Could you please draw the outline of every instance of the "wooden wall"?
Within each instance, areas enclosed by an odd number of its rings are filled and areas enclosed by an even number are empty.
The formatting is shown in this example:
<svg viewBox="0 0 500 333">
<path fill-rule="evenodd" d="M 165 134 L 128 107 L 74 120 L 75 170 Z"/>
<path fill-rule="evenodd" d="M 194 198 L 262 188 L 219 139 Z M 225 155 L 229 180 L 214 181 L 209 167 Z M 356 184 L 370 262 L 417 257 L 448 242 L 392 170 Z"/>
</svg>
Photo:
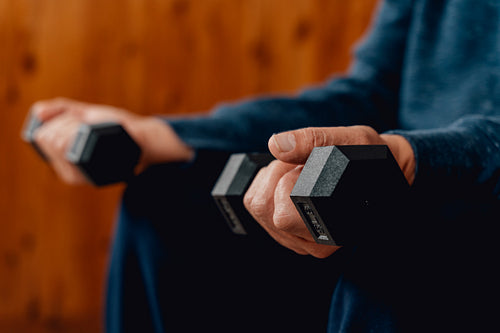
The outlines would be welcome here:
<svg viewBox="0 0 500 333">
<path fill-rule="evenodd" d="M 267 92 L 289 92 L 305 85 L 321 81 L 335 72 L 342 71 L 349 64 L 351 46 L 367 28 L 376 0 L 33 0 L 0 0 L 0 331 L 53 331 L 78 332 L 99 330 L 104 289 L 104 280 L 115 211 L 123 185 L 98 190 L 88 187 L 71 187 L 61 184 L 50 170 L 19 137 L 24 117 L 31 103 L 37 100 L 60 96 L 120 106 L 142 114 L 179 113 L 209 110 L 217 101 L 231 100 Z"/>
</svg>

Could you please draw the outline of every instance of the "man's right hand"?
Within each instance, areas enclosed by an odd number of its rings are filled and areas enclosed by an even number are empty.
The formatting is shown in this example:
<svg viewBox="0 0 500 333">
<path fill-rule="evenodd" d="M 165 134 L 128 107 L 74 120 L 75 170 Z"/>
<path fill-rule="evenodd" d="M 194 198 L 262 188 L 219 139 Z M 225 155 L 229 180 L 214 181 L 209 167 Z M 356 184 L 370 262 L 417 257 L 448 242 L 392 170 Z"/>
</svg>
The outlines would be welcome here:
<svg viewBox="0 0 500 333">
<path fill-rule="evenodd" d="M 314 147 L 337 145 L 387 145 L 390 149 L 403 172 L 409 184 L 412 184 L 415 177 L 415 168 L 416 163 L 413 150 L 409 142 L 403 136 L 385 134 L 379 135 L 373 128 L 365 126 L 351 126 L 347 127 L 306 128 L 275 134 L 270 138 L 268 146 L 276 160 L 267 167 L 261 169 L 253 181 L 244 197 L 245 207 L 258 223 L 280 244 L 300 254 L 309 254 L 319 258 L 325 258 L 337 251 L 339 246 L 317 244 L 295 208 L 290 195 L 302 169 L 302 168 Z"/>
<path fill-rule="evenodd" d="M 79 128 L 82 124 L 91 124 L 107 122 L 113 122 L 121 124 L 142 150 L 142 154 L 138 171 L 152 164 L 181 161 L 187 161 L 193 158 L 194 153 L 192 149 L 184 143 L 167 123 L 155 117 L 138 115 L 122 109 L 110 106 L 85 103 L 64 98 L 51 99 L 34 103 L 31 110 L 33 116 L 44 123 L 34 132 L 34 141 L 42 151 L 57 174 L 63 181 L 69 184 L 83 184 L 89 182 L 73 164 L 66 160 L 66 152 L 72 144 Z"/>
</svg>

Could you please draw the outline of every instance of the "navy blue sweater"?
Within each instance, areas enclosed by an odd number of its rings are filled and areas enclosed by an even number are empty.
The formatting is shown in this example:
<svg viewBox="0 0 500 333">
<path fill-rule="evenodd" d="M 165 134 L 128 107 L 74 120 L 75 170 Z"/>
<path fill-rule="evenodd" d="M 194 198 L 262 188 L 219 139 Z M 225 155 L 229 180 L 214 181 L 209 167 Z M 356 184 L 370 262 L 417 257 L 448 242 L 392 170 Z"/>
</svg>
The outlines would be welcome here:
<svg viewBox="0 0 500 333">
<path fill-rule="evenodd" d="M 273 96 L 220 106 L 206 116 L 193 119 L 169 119 L 170 123 L 183 140 L 196 149 L 213 149 L 233 151 L 262 151 L 267 149 L 267 140 L 273 133 L 309 126 L 370 125 L 380 132 L 391 132 L 405 136 L 413 147 L 418 165 L 413 189 L 418 206 L 410 213 L 419 216 L 421 242 L 412 245 L 423 250 L 406 256 L 414 270 L 400 279 L 394 279 L 394 265 L 384 263 L 388 272 L 376 281 L 391 281 L 398 286 L 386 294 L 398 294 L 401 290 L 405 297 L 385 297 L 374 291 L 380 286 L 369 281 L 370 272 L 358 268 L 374 259 L 351 259 L 359 267 L 348 270 L 337 287 L 332 304 L 330 331 L 359 331 L 391 332 L 403 325 L 431 323 L 439 318 L 445 327 L 483 313 L 485 295 L 492 291 L 484 277 L 492 272 L 488 269 L 497 257 L 494 245 L 495 222 L 499 222 L 500 190 L 500 0 L 386 0 L 381 5 L 369 34 L 357 48 L 352 66 L 347 74 L 293 96 Z M 449 309 L 456 315 L 445 316 Z"/>
<path fill-rule="evenodd" d="M 396 129 L 412 143 L 417 159 L 417 172 L 416 183 L 434 183 L 445 177 L 454 177 L 454 181 L 491 182 L 497 184 L 492 193 L 498 197 L 500 193 L 498 182 L 500 158 L 500 3 L 496 1 L 478 0 L 431 1 L 389 0 L 383 3 L 369 35 L 357 49 L 351 71 L 344 77 L 337 77 L 319 87 L 307 90 L 294 97 L 269 97 L 221 106 L 205 117 L 193 119 L 171 119 L 170 123 L 185 142 L 197 149 L 216 149 L 236 151 L 250 151 L 267 150 L 267 139 L 275 132 L 310 126 L 331 126 L 364 124 L 372 126 L 380 132 Z"/>
</svg>

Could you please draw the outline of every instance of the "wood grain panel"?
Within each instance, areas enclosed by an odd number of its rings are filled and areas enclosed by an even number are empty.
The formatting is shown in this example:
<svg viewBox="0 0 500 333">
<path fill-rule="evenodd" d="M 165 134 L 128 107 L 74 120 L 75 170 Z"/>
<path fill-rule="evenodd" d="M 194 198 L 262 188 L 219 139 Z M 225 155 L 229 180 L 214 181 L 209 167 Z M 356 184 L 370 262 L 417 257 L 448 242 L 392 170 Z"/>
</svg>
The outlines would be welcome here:
<svg viewBox="0 0 500 333">
<path fill-rule="evenodd" d="M 0 331 L 29 331 L 79 331 L 84 327 L 99 327 L 108 251 L 116 208 L 123 184 L 99 190 L 89 187 L 70 187 L 60 183 L 49 168 L 18 138 L 27 109 L 36 100 L 62 96 L 93 102 L 116 105 L 144 114 L 185 113 L 207 110 L 219 102 L 270 92 L 290 92 L 305 85 L 319 82 L 335 72 L 342 71 L 349 64 L 350 48 L 367 27 L 376 0 L 36 0 L 0 0 L 0 301 Z"/>
</svg>

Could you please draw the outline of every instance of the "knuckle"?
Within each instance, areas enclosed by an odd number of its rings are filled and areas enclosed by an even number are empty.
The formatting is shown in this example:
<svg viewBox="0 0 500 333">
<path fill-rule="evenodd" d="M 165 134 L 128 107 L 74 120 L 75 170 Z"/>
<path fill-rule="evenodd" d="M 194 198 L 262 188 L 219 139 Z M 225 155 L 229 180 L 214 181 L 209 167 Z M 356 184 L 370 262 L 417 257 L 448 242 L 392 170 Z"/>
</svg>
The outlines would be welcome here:
<svg viewBox="0 0 500 333">
<path fill-rule="evenodd" d="M 319 128 L 309 128 L 309 130 L 311 137 L 311 141 L 314 147 L 320 147 L 325 145 L 327 141 L 327 139 L 325 131 L 324 131 Z"/>
<path fill-rule="evenodd" d="M 251 194 L 247 192 L 244 196 L 243 201 L 244 205 L 247 210 L 250 210 L 252 204 L 253 198 L 254 196 Z"/>
<path fill-rule="evenodd" d="M 31 105 L 30 111 L 31 115 L 37 118 L 39 118 L 41 112 L 46 108 L 47 102 L 43 101 L 38 101 Z"/>
<path fill-rule="evenodd" d="M 262 173 L 262 178 L 261 176 L 259 180 L 267 187 L 272 183 L 276 181 L 279 176 L 280 178 L 282 174 L 286 172 L 287 164 L 284 163 L 278 160 L 273 160 L 269 165 L 264 168 L 266 169 L 261 169 Z"/>
<path fill-rule="evenodd" d="M 274 173 L 278 170 L 280 169 L 281 165 L 282 161 L 281 163 L 279 160 L 273 160 L 265 167 L 261 169 L 263 174 L 264 172 L 269 175 Z"/>
<path fill-rule="evenodd" d="M 318 132 L 316 128 L 312 127 L 306 127 L 308 128 L 304 128 L 297 130 L 298 137 L 302 138 L 298 140 L 305 150 L 312 150 L 312 148 L 316 147 L 321 144 L 321 137 Z"/>
<path fill-rule="evenodd" d="M 257 218 L 260 218 L 265 215 L 268 208 L 268 201 L 263 197 L 258 195 L 250 194 L 246 194 L 243 200 L 245 208 L 251 213 L 251 215 Z"/>
<path fill-rule="evenodd" d="M 261 197 L 254 197 L 251 202 L 249 206 L 249 212 L 250 210 L 253 214 L 253 215 L 259 218 L 265 216 L 268 208 L 268 201 Z"/>
<path fill-rule="evenodd" d="M 276 213 L 273 217 L 273 223 L 275 227 L 279 230 L 284 231 L 286 232 L 291 230 L 293 226 L 293 222 L 289 215 L 288 214 L 280 213 Z"/>
<path fill-rule="evenodd" d="M 297 130 L 301 138 L 305 149 L 307 150 L 311 150 L 315 147 L 320 147 L 327 146 L 331 144 L 332 139 L 329 132 L 326 128 L 318 127 L 309 127 Z"/>
<path fill-rule="evenodd" d="M 356 126 L 356 128 L 357 138 L 360 144 L 368 144 L 372 143 L 374 138 L 378 135 L 376 131 L 372 128 L 368 126 L 362 125 L 358 125 L 360 126 Z"/>
</svg>

